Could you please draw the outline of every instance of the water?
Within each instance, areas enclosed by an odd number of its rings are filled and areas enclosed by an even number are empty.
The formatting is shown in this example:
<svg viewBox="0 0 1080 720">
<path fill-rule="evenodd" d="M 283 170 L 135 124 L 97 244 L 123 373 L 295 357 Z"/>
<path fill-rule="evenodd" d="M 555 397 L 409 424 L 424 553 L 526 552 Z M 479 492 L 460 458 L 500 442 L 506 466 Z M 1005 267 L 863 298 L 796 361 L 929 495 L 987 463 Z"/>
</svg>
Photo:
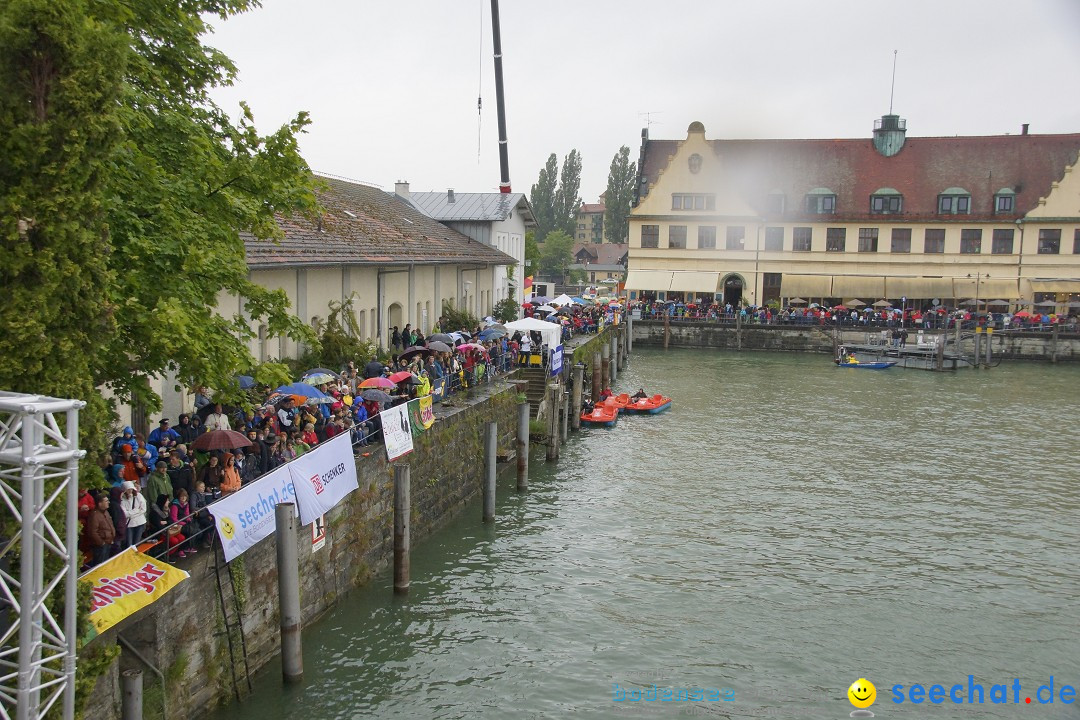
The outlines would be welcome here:
<svg viewBox="0 0 1080 720">
<path fill-rule="evenodd" d="M 658 716 L 847 718 L 847 686 L 862 676 L 877 684 L 876 716 L 1015 718 L 1012 684 L 1015 677 L 1039 718 L 1080 718 L 1080 704 L 1062 705 L 1061 685 L 1080 686 L 1080 631 L 1077 623 L 1080 469 L 1078 368 L 1007 364 L 986 372 L 840 371 L 825 356 L 637 350 L 618 387 L 662 391 L 675 399 L 672 411 L 659 416 L 623 416 L 614 430 L 586 429 L 573 438 L 554 467 L 534 451 L 530 492 L 518 495 L 509 476 L 500 482 L 497 524 L 484 528 L 476 504 L 445 530 L 414 548 L 411 592 L 406 600 L 394 599 L 388 574 L 353 594 L 333 613 L 305 632 L 305 685 L 282 690 L 278 663 L 259 674 L 255 697 L 220 714 L 220 718 L 525 718 Z M 732 689 L 733 701 L 615 703 L 614 692 L 652 687 Z M 891 686 L 962 684 L 963 705 L 893 704 Z M 1054 676 L 1055 704 L 1039 705 L 1033 693 Z M 984 687 L 984 705 L 968 705 L 968 674 Z M 991 685 L 1008 684 L 1007 704 L 991 704 Z"/>
</svg>

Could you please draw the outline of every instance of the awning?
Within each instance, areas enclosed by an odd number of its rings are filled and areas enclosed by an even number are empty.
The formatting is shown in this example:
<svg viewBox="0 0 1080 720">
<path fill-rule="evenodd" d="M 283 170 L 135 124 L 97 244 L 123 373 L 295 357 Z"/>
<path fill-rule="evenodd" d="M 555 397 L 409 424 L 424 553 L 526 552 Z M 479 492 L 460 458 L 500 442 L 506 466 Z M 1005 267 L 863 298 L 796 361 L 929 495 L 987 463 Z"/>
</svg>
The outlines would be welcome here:
<svg viewBox="0 0 1080 720">
<path fill-rule="evenodd" d="M 833 297 L 832 289 L 833 277 L 828 275 L 789 275 L 785 273 L 782 277 L 780 297 L 793 297 L 822 298 Z"/>
<path fill-rule="evenodd" d="M 1003 278 L 979 278 L 978 286 L 976 290 L 976 278 L 955 278 L 953 282 L 954 290 L 953 298 L 978 298 L 982 300 L 996 298 L 1009 300 L 1021 298 L 1018 290 L 1018 281 L 1015 277 L 1011 279 Z"/>
<path fill-rule="evenodd" d="M 888 277 L 886 281 L 886 297 L 895 299 L 902 297 L 927 300 L 932 299 L 953 298 L 953 286 L 951 278 L 915 277 Z"/>
<path fill-rule="evenodd" d="M 1048 293 L 1080 293 L 1080 280 L 1076 279 L 1031 279 L 1030 283 L 1033 292 Z"/>
<path fill-rule="evenodd" d="M 832 287 L 832 296 L 839 297 L 870 297 L 871 301 L 885 297 L 885 281 L 884 277 L 862 276 L 834 276 Z"/>
<path fill-rule="evenodd" d="M 701 292 L 716 293 L 720 277 L 718 272 L 694 271 L 673 271 L 670 290 L 680 292 Z"/>
<path fill-rule="evenodd" d="M 666 292 L 671 289 L 672 277 L 672 271 L 646 270 L 629 270 L 625 284 L 626 290 L 642 290 L 661 291 Z"/>
</svg>

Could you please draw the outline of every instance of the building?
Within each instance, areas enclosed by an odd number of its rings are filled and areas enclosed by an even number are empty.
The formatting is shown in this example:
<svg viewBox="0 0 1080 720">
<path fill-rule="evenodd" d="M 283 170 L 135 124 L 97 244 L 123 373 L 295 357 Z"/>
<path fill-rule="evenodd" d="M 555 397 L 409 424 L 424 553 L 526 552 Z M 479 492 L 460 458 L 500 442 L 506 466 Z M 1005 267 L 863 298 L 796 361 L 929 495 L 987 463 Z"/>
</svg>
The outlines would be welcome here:
<svg viewBox="0 0 1080 720">
<path fill-rule="evenodd" d="M 446 192 L 410 192 L 408 183 L 397 183 L 395 193 L 400 197 L 407 200 L 430 217 L 474 240 L 493 247 L 512 257 L 515 264 L 492 267 L 493 304 L 507 297 L 520 298 L 523 290 L 525 259 L 525 233 L 537 226 L 531 206 L 526 196 L 520 193 L 455 193 L 454 189 Z"/>
<path fill-rule="evenodd" d="M 601 283 L 613 285 L 622 282 L 625 278 L 629 244 L 604 243 L 600 244 L 579 241 L 573 248 L 574 263 L 569 266 L 570 270 L 579 270 L 585 272 L 585 281 L 591 284 Z"/>
<path fill-rule="evenodd" d="M 600 202 L 594 204 L 582 203 L 577 212 L 575 223 L 575 241 L 580 242 L 587 242 L 597 244 L 604 243 L 604 217 L 605 211 L 604 196 L 600 195 Z"/>
<path fill-rule="evenodd" d="M 690 124 L 685 140 L 651 140 L 643 129 L 637 195 L 631 214 L 628 288 L 631 298 L 706 299 L 755 304 L 793 300 L 832 302 L 886 300 L 920 305 L 993 303 L 1001 309 L 1026 301 L 1063 311 L 1080 296 L 1080 172 L 1073 172 L 1080 149 L 1080 134 L 1033 135 L 1026 124 L 1018 135 L 978 137 L 907 137 L 905 120 L 888 114 L 875 123 L 872 136 L 859 139 L 764 140 L 708 140 L 701 122 Z"/>
</svg>

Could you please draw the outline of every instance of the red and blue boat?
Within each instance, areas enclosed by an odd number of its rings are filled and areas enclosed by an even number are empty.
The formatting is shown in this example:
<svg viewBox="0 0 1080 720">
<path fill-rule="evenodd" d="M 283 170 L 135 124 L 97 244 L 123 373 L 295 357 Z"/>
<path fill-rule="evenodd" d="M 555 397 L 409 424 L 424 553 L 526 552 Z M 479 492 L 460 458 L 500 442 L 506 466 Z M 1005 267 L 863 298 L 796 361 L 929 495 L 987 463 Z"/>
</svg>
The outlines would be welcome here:
<svg viewBox="0 0 1080 720">
<path fill-rule="evenodd" d="M 608 427 L 613 427 L 617 422 L 619 411 L 620 410 L 616 407 L 602 403 L 597 405 L 590 411 L 582 412 L 580 419 L 583 424 Z"/>
<path fill-rule="evenodd" d="M 627 405 L 621 410 L 624 412 L 638 414 L 657 414 L 670 408 L 672 401 L 670 397 L 663 396 L 658 393 L 650 397 L 636 398 L 631 398 Z"/>
</svg>

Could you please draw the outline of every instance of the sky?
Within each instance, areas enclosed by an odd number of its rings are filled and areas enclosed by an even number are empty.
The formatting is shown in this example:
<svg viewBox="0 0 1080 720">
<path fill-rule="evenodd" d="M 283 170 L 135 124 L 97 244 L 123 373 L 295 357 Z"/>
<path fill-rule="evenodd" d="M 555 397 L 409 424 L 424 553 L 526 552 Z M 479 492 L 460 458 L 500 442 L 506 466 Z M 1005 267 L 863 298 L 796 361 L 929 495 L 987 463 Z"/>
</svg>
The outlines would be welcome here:
<svg viewBox="0 0 1080 720">
<path fill-rule="evenodd" d="M 514 191 L 528 193 L 551 152 L 562 160 L 575 147 L 583 159 L 580 196 L 591 203 L 605 190 L 611 159 L 624 144 L 637 159 L 644 126 L 654 139 L 684 139 L 690 121 L 704 122 L 707 138 L 870 138 L 875 119 L 888 112 L 894 52 L 898 50 L 893 108 L 907 123 L 909 136 L 995 135 L 1019 132 L 1025 122 L 1033 133 L 1080 133 L 1080 101 L 1075 90 L 1080 71 L 1080 0 L 906 0 L 892 3 L 855 0 L 581 0 L 501 1 L 500 6 L 510 177 Z M 500 179 L 490 0 L 262 0 L 262 7 L 224 21 L 216 19 L 206 43 L 225 52 L 239 67 L 235 85 L 214 92 L 214 100 L 231 113 L 247 100 L 260 130 L 266 134 L 304 110 L 313 120 L 299 147 L 313 170 L 393 189 L 395 181 L 408 180 L 413 191 L 497 192 Z"/>
</svg>

